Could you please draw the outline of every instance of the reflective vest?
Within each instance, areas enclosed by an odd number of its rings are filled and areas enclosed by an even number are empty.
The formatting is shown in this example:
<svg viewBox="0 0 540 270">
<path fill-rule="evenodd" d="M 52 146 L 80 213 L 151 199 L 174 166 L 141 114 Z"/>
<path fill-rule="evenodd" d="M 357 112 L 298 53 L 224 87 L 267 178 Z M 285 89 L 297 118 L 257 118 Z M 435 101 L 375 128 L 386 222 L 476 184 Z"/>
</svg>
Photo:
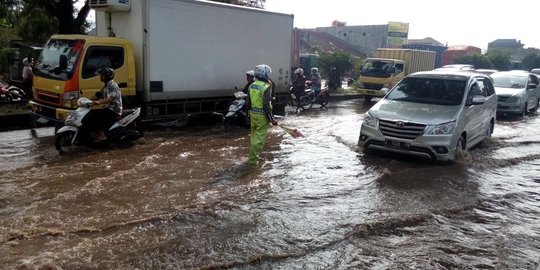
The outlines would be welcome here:
<svg viewBox="0 0 540 270">
<path fill-rule="evenodd" d="M 270 86 L 266 82 L 257 80 L 251 84 L 249 88 L 249 93 L 251 104 L 251 111 L 257 113 L 263 114 L 264 97 L 264 93 L 268 90 Z M 271 102 L 270 104 L 270 108 L 272 108 Z"/>
</svg>

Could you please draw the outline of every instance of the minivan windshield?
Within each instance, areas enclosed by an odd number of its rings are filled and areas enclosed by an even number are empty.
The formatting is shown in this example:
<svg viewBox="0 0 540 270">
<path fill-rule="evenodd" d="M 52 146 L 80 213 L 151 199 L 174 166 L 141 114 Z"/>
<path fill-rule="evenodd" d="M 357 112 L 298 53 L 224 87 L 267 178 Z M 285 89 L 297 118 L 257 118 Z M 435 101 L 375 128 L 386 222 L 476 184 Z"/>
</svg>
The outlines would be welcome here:
<svg viewBox="0 0 540 270">
<path fill-rule="evenodd" d="M 61 80 L 67 80 L 71 78 L 73 74 L 75 64 L 79 56 L 84 43 L 82 40 L 72 40 L 52 39 L 47 42 L 39 57 L 35 69 L 36 76 L 38 76 Z"/>
<path fill-rule="evenodd" d="M 386 99 L 428 104 L 456 106 L 462 103 L 466 88 L 466 81 L 461 80 L 434 78 L 406 77 L 386 96 Z"/>
<path fill-rule="evenodd" d="M 495 87 L 508 88 L 522 89 L 525 88 L 527 81 L 527 76 L 525 75 L 521 75 L 499 74 L 492 74 L 492 77 L 494 84 Z"/>
</svg>

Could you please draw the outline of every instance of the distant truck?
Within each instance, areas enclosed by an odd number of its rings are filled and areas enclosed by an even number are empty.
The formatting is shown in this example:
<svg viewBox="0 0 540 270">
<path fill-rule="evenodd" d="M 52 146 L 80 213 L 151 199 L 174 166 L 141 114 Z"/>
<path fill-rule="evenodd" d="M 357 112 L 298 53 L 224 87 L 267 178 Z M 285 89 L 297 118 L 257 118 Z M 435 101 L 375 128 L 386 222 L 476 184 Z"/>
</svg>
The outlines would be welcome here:
<svg viewBox="0 0 540 270">
<path fill-rule="evenodd" d="M 367 102 L 371 101 L 372 97 L 384 97 L 383 88 L 391 88 L 406 76 L 415 72 L 434 70 L 436 52 L 424 50 L 406 49 L 397 49 L 389 48 L 387 49 L 377 49 L 376 58 L 366 58 L 362 66 L 357 83 L 359 92 Z"/>
<path fill-rule="evenodd" d="M 271 77 L 275 84 L 276 104 L 286 97 L 290 79 L 293 15 L 270 12 L 263 10 L 207 1 L 184 0 L 136 1 L 104 0 L 91 0 L 90 5 L 96 12 L 96 22 L 97 36 L 75 35 L 56 35 L 51 37 L 44 47 L 36 65 L 34 83 L 34 97 L 30 103 L 32 124 L 54 121 L 57 128 L 63 125 L 63 121 L 76 106 L 77 99 L 81 97 L 91 98 L 103 85 L 96 73 L 98 67 L 109 66 L 115 70 L 115 80 L 121 89 L 124 100 L 124 107 L 142 106 L 142 120 L 156 121 L 181 117 L 189 115 L 226 111 L 236 89 L 242 89 L 245 84 L 245 72 L 260 64 L 268 64 L 272 69 Z"/>
</svg>

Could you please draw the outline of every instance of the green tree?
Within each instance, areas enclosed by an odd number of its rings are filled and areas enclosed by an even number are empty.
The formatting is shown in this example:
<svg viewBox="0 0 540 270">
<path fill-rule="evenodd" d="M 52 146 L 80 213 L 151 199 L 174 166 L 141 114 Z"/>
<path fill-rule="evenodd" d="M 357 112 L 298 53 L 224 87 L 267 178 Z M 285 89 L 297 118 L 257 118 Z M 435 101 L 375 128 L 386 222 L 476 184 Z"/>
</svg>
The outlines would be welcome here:
<svg viewBox="0 0 540 270">
<path fill-rule="evenodd" d="M 540 67 L 540 57 L 538 54 L 534 53 L 529 53 L 531 54 L 526 55 L 522 61 L 522 67 L 526 69 L 527 70 L 531 70 L 531 69 Z"/>
<path fill-rule="evenodd" d="M 336 74 L 340 77 L 351 70 L 353 66 L 353 61 L 352 57 L 349 53 L 341 52 L 327 53 L 329 52 L 321 52 L 317 61 L 317 65 L 319 68 L 323 77 L 328 77 L 331 68 L 336 68 Z"/>
<path fill-rule="evenodd" d="M 461 56 L 462 57 L 456 57 L 453 62 L 454 63 L 465 64 L 469 64 L 474 65 L 475 68 L 480 69 L 491 69 L 493 68 L 493 64 L 491 62 L 488 57 L 480 53 L 473 53 L 473 54 Z"/>
<path fill-rule="evenodd" d="M 512 68 L 511 57 L 510 53 L 506 51 L 498 49 L 494 49 L 487 52 L 486 55 L 493 65 L 493 68 L 502 71 L 508 70 Z"/>
</svg>

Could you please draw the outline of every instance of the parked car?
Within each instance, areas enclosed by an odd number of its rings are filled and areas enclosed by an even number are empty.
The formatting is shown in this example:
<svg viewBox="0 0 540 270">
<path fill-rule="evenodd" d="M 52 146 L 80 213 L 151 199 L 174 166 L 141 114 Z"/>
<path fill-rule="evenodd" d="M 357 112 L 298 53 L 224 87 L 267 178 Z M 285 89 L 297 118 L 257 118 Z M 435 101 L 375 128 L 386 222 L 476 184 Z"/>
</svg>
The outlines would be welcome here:
<svg viewBox="0 0 540 270">
<path fill-rule="evenodd" d="M 476 69 L 473 71 L 480 73 L 488 75 L 490 75 L 496 72 L 498 72 L 498 70 L 494 69 Z"/>
<path fill-rule="evenodd" d="M 530 71 L 530 72 L 535 74 L 540 75 L 540 68 L 535 68 Z"/>
<path fill-rule="evenodd" d="M 473 70 L 475 69 L 474 65 L 466 64 L 448 64 L 450 65 L 445 65 L 438 68 L 435 70 L 466 70 L 468 71 Z"/>
<path fill-rule="evenodd" d="M 368 111 L 362 124 L 358 144 L 365 150 L 380 150 L 428 158 L 434 160 L 448 161 L 454 159 L 458 149 L 469 149 L 483 140 L 491 137 L 496 119 L 497 99 L 491 77 L 479 73 L 453 70 L 449 70 L 418 72 L 406 77 L 399 83 L 382 99 Z"/>
<path fill-rule="evenodd" d="M 516 70 L 514 71 L 502 71 L 491 74 L 498 99 L 497 113 L 504 113 L 515 114 L 524 116 L 529 112 L 534 112 L 538 110 L 540 94 L 539 79 L 536 75 L 527 71 Z"/>
</svg>

